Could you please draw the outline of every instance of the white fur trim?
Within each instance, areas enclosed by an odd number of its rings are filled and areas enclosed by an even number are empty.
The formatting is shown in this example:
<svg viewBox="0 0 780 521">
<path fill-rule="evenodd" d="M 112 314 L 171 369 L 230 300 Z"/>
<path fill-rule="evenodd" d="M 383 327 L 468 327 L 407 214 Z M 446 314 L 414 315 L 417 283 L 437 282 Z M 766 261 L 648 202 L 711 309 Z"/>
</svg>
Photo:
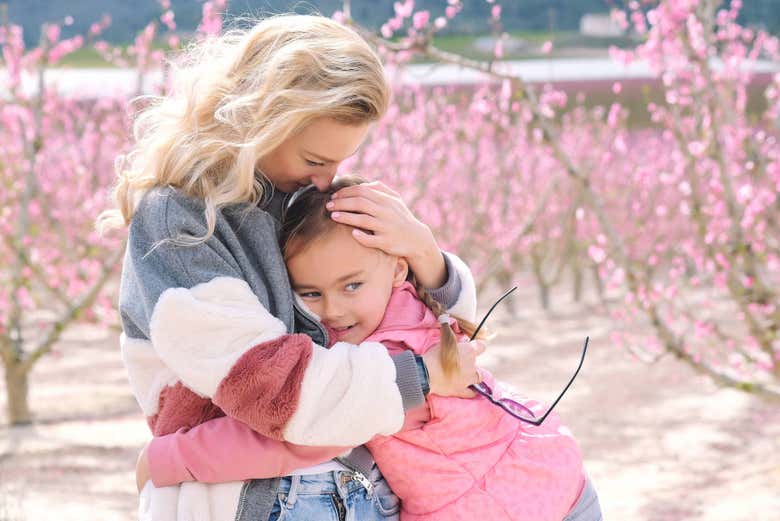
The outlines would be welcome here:
<svg viewBox="0 0 780 521">
<path fill-rule="evenodd" d="M 449 252 L 445 252 L 452 265 L 460 276 L 461 282 L 461 291 L 454 305 L 446 311 L 452 314 L 472 322 L 476 321 L 476 309 L 477 305 L 476 298 L 476 288 L 472 273 L 468 266 L 457 256 Z"/>
<path fill-rule="evenodd" d="M 120 345 L 122 358 L 128 373 L 128 378 L 134 394 L 145 416 L 149 417 L 157 414 L 159 405 L 159 397 L 162 390 L 177 383 L 178 378 L 163 362 L 155 351 L 150 341 L 130 338 L 123 333 L 120 336 Z"/>
<path fill-rule="evenodd" d="M 236 518 L 240 495 L 244 483 L 239 481 L 215 484 L 207 484 L 195 482 L 188 482 L 174 486 L 157 488 L 149 481 L 141 492 L 139 506 L 139 521 L 232 521 Z"/>
<path fill-rule="evenodd" d="M 302 445 L 343 446 L 355 446 L 363 444 L 377 434 L 392 434 L 399 431 L 404 422 L 404 412 L 401 396 L 395 381 L 396 375 L 395 367 L 384 346 L 375 342 L 365 342 L 357 346 L 343 342 L 339 342 L 328 350 L 315 345 L 311 361 L 304 375 L 297 410 L 285 427 L 283 436 L 286 441 Z"/>
<path fill-rule="evenodd" d="M 178 485 L 158 488 L 153 485 L 151 481 L 147 481 L 140 494 L 138 514 L 139 521 L 177 521 L 177 510 L 179 491 L 180 487 Z"/>
<path fill-rule="evenodd" d="M 256 345 L 277 338 L 287 332 L 283 323 L 267 311 L 245 281 L 236 278 L 220 277 L 191 288 L 171 288 L 162 293 L 155 306 L 150 322 L 151 341 L 164 363 L 174 371 L 188 388 L 205 397 L 212 397 L 220 383 L 243 354 Z"/>
<path fill-rule="evenodd" d="M 240 481 L 233 481 L 224 483 L 208 484 L 209 502 L 212 521 L 235 521 L 241 493 L 244 482 Z"/>
</svg>

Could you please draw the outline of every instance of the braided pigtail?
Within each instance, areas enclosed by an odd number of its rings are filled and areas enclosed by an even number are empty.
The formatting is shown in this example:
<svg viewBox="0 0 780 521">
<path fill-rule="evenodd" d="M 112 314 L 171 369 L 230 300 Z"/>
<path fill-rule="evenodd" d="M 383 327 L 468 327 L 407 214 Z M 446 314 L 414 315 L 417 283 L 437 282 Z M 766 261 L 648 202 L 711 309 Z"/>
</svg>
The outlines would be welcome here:
<svg viewBox="0 0 780 521">
<path fill-rule="evenodd" d="M 461 331 L 470 337 L 476 329 L 476 325 L 463 319 L 447 314 L 439 302 L 434 299 L 417 280 L 413 273 L 409 280 L 414 287 L 420 300 L 438 317 L 440 323 L 441 341 L 440 361 L 445 375 L 449 376 L 456 372 L 459 368 L 459 359 L 457 347 L 458 341 L 456 336 L 450 324 L 449 318 L 452 317 L 456 320 Z M 478 334 L 477 338 L 481 339 L 487 337 L 484 328 Z"/>
</svg>

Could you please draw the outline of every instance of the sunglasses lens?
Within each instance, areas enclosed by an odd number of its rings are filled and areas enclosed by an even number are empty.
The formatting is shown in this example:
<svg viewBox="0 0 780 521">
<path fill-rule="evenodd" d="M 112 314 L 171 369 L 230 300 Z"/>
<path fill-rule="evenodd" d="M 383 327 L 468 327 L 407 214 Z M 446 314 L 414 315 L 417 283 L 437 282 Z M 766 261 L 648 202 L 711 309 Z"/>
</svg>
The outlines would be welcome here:
<svg viewBox="0 0 780 521">
<path fill-rule="evenodd" d="M 517 416 L 529 419 L 534 419 L 536 418 L 533 412 L 528 408 L 522 404 L 514 400 L 504 398 L 499 401 L 506 409 L 510 411 Z"/>
</svg>

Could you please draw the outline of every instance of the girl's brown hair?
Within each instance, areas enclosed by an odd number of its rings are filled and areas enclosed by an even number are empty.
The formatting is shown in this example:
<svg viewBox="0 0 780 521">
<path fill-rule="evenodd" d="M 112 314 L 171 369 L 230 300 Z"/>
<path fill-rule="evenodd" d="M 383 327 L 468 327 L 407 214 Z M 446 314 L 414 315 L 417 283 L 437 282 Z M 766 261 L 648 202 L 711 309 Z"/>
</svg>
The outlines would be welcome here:
<svg viewBox="0 0 780 521">
<path fill-rule="evenodd" d="M 294 198 L 283 213 L 279 242 L 285 261 L 299 253 L 309 244 L 322 238 L 339 224 L 332 220 L 325 206 L 332 194 L 345 187 L 362 184 L 367 181 L 358 176 L 350 175 L 335 179 L 328 190 L 321 192 L 311 186 L 295 194 Z M 440 324 L 441 340 L 441 362 L 444 373 L 448 375 L 455 373 L 459 366 L 458 359 L 457 338 L 449 322 Z M 417 280 L 410 269 L 408 280 L 414 286 L 419 298 L 438 317 L 446 313 L 440 303 L 435 300 Z M 459 317 L 451 316 L 457 321 L 460 331 L 470 337 L 476 329 L 476 325 Z M 478 338 L 485 338 L 484 328 L 480 332 Z"/>
</svg>

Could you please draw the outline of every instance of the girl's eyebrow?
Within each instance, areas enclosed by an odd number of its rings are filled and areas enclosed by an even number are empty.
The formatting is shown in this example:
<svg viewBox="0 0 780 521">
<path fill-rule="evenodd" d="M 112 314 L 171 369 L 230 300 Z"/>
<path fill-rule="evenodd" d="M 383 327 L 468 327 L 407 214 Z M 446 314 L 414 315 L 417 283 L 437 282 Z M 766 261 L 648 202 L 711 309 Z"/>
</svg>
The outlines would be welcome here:
<svg viewBox="0 0 780 521">
<path fill-rule="evenodd" d="M 343 282 L 349 279 L 357 278 L 358 277 L 363 274 L 363 270 L 357 270 L 357 271 L 347 274 L 337 279 L 337 282 Z"/>
<path fill-rule="evenodd" d="M 340 283 L 346 281 L 350 279 L 358 278 L 363 275 L 363 270 L 358 270 L 337 278 L 335 283 Z M 307 289 L 311 289 L 316 290 L 317 286 L 311 284 L 306 282 L 299 283 L 292 283 L 292 288 L 297 291 Z"/>
</svg>

